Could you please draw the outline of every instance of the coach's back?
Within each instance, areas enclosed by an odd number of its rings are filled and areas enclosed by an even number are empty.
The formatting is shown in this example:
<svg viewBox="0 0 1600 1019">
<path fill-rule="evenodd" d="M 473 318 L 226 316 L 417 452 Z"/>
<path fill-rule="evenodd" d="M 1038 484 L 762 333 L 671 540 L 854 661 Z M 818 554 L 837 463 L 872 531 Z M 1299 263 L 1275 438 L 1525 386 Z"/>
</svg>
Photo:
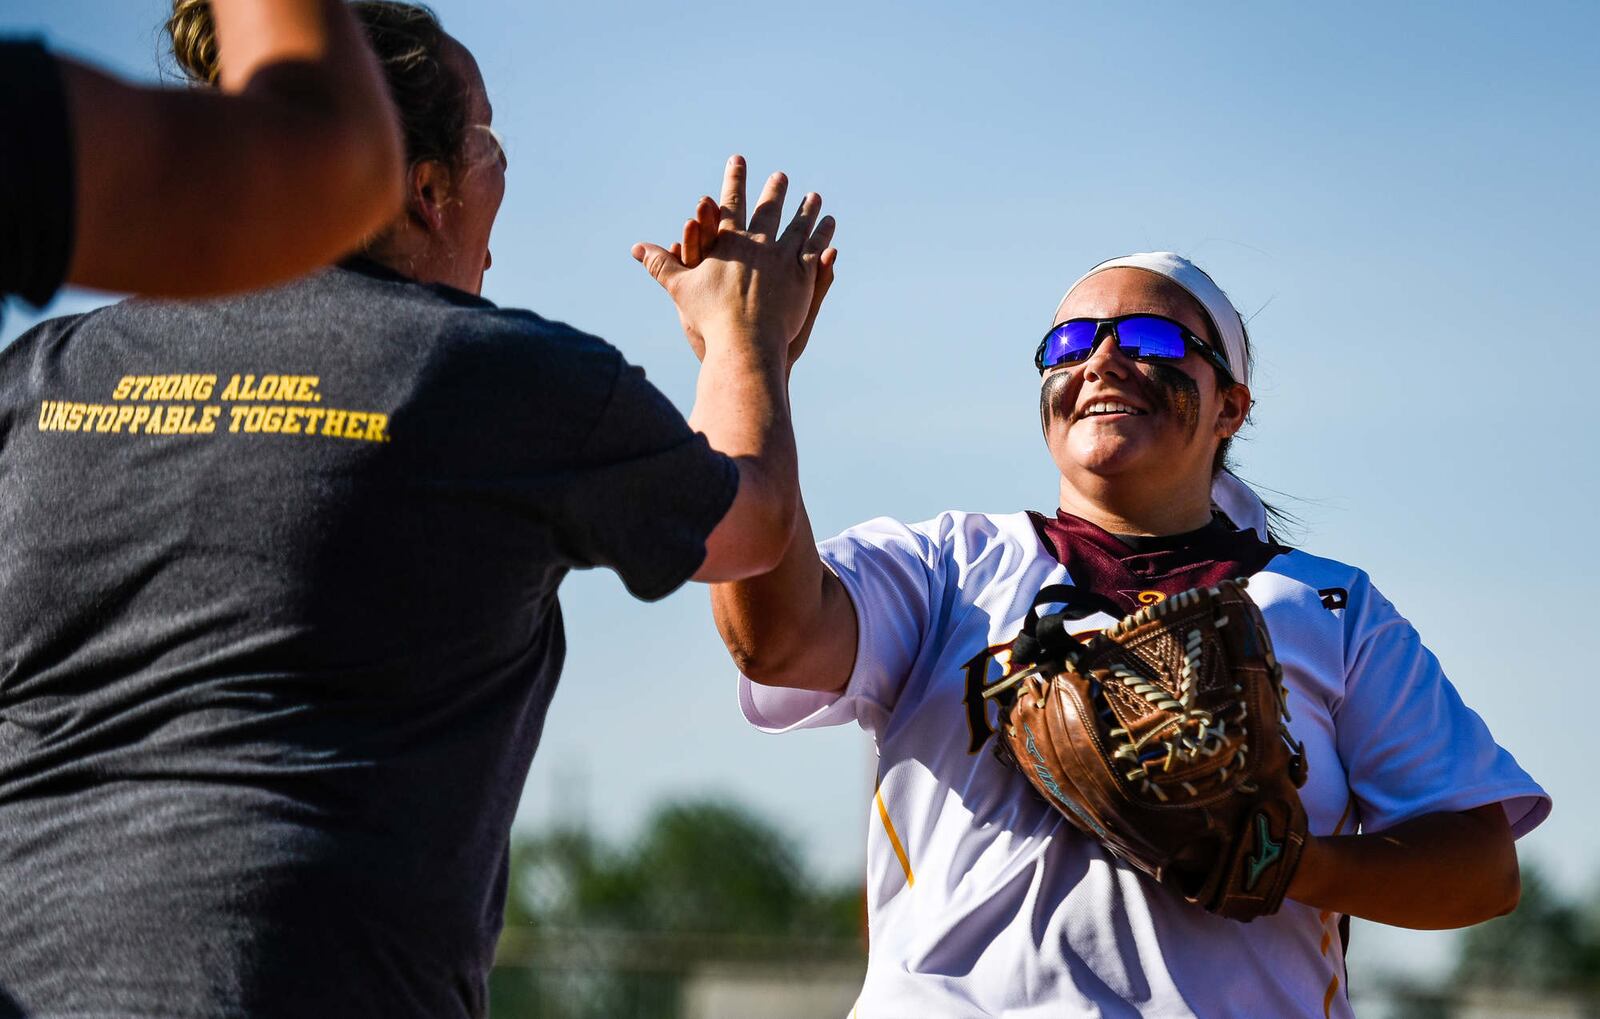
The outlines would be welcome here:
<svg viewBox="0 0 1600 1019">
<path fill-rule="evenodd" d="M 198 305 L 133 302 L 39 325 L 0 357 L 0 1015 L 477 1015 L 503 905 L 506 835 L 564 654 L 556 587 L 568 568 L 611 565 L 638 597 L 661 597 L 692 574 L 736 487 L 736 474 L 610 346 L 574 330 L 443 287 L 420 287 L 369 263 L 355 263 L 273 291 Z"/>
</svg>

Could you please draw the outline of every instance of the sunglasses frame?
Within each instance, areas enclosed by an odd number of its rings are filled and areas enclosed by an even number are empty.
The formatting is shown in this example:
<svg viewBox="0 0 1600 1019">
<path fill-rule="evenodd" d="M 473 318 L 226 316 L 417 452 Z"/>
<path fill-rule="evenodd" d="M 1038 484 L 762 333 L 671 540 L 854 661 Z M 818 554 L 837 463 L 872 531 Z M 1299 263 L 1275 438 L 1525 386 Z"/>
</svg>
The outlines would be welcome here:
<svg viewBox="0 0 1600 1019">
<path fill-rule="evenodd" d="M 1121 322 L 1136 318 L 1146 318 L 1160 320 L 1176 327 L 1187 349 L 1193 349 L 1212 365 L 1227 384 L 1238 384 L 1224 356 L 1179 322 L 1165 316 L 1151 313 L 1133 313 L 1106 319 L 1076 318 L 1057 323 L 1048 330 L 1037 346 L 1034 362 L 1041 375 L 1049 369 L 1043 364 L 1044 351 L 1052 335 L 1063 326 L 1073 322 L 1094 322 L 1096 327 L 1094 338 L 1082 360 L 1061 362 L 1049 368 L 1080 364 L 1088 360 L 1105 337 L 1108 328 L 1118 340 L 1118 351 L 1133 360 L 1171 363 L 1183 359 L 1155 355 L 1129 354 L 1123 350 L 1117 328 Z"/>
</svg>

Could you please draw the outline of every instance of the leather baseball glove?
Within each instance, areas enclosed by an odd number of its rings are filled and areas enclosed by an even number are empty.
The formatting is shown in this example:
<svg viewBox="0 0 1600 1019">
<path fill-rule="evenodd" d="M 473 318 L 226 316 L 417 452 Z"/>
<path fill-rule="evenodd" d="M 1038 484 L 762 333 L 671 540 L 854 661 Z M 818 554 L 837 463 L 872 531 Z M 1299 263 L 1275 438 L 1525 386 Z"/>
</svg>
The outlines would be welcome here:
<svg viewBox="0 0 1600 1019">
<path fill-rule="evenodd" d="M 1120 614 L 1108 600 L 1061 584 L 1042 589 L 1012 650 L 1012 673 L 984 693 L 1001 704 L 996 756 L 1019 770 L 1074 826 L 1188 901 L 1218 915 L 1242 921 L 1277 912 L 1300 858 L 1306 834 L 1306 816 L 1297 791 L 1307 775 L 1303 748 L 1288 733 L 1286 692 L 1261 614 L 1239 580 L 1177 594 L 1125 618 L 1081 643 L 1066 625 L 1097 610 Z M 1067 607 L 1041 617 L 1040 608 L 1054 603 Z"/>
</svg>

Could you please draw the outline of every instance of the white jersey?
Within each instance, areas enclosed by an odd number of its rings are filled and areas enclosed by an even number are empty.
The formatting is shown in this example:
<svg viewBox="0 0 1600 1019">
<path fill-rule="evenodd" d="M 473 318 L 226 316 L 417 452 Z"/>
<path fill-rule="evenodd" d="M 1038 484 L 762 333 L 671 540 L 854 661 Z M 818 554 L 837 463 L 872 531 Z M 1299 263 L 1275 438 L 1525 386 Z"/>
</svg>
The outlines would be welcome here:
<svg viewBox="0 0 1600 1019">
<path fill-rule="evenodd" d="M 1339 917 L 1287 900 L 1279 913 L 1246 924 L 1216 917 L 1183 902 L 1073 829 L 990 752 L 994 714 L 980 690 L 998 677 L 1033 598 L 1044 585 L 1072 582 L 1023 513 L 997 515 L 951 512 L 914 526 L 877 518 L 819 545 L 825 563 L 839 576 L 857 609 L 861 635 L 854 669 L 842 696 L 764 687 L 740 679 L 740 705 L 749 722 L 771 732 L 856 721 L 874 737 L 880 761 L 868 838 L 869 966 L 854 1019 L 939 1016 L 1349 1017 Z M 1356 568 L 1294 550 L 1274 557 L 1249 582 L 1285 673 L 1293 736 L 1305 743 L 1310 777 L 1301 793 L 1313 835 L 1380 830 L 1417 815 L 1502 803 L 1517 837 L 1547 816 L 1551 801 L 1463 702 L 1413 628 Z M 1105 615 L 1081 622 L 1086 631 L 1111 624 Z"/>
</svg>

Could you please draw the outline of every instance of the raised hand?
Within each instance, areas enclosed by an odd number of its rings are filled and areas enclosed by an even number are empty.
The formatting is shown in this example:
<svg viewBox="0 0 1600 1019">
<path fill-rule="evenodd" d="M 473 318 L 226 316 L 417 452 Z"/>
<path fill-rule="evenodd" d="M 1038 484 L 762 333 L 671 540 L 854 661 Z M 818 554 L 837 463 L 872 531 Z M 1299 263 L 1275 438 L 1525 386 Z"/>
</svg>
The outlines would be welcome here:
<svg viewBox="0 0 1600 1019">
<path fill-rule="evenodd" d="M 830 216 L 818 220 L 821 196 L 806 194 L 788 227 L 778 234 L 788 179 L 779 172 L 769 178 L 747 224 L 745 212 L 746 170 L 743 157 L 733 156 L 726 166 L 720 205 L 703 197 L 692 220 L 685 223 L 683 240 L 667 249 L 653 244 L 635 244 L 632 254 L 671 295 L 696 357 L 705 358 L 707 341 L 754 344 L 759 350 L 782 355 L 789 364 L 803 347 L 831 277 L 836 251 L 828 247 L 835 226 Z"/>
<path fill-rule="evenodd" d="M 681 242 L 673 244 L 670 250 L 688 268 L 695 268 L 714 248 L 723 223 L 735 221 L 742 215 L 743 187 L 730 192 L 725 183 L 723 202 L 721 206 L 707 195 L 698 202 L 692 219 L 685 221 Z M 830 246 L 836 225 L 832 216 L 824 216 L 818 222 L 806 246 L 806 257 L 816 254 L 817 272 L 807 316 L 799 332 L 789 345 L 788 362 L 791 366 L 804 352 L 822 304 L 834 280 L 834 266 L 838 252 Z M 694 334 L 685 321 L 685 333 L 697 356 L 703 356 L 703 339 Z"/>
</svg>

